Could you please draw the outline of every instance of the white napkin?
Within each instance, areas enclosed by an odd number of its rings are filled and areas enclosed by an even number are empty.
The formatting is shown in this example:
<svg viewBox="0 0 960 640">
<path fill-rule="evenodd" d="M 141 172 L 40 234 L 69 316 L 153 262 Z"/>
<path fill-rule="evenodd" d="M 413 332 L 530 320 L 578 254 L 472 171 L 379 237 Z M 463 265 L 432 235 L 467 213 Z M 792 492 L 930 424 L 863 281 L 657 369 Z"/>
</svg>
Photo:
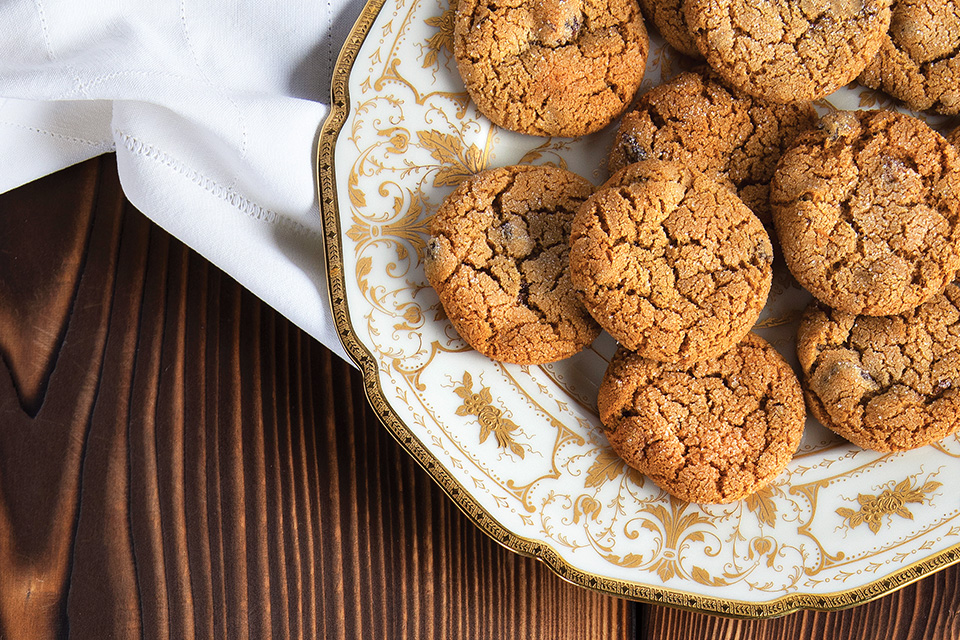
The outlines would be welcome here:
<svg viewBox="0 0 960 640">
<path fill-rule="evenodd" d="M 314 162 L 319 128 L 328 111 L 331 73 L 341 46 L 362 7 L 363 0 L 286 0 L 282 1 L 174 0 L 7 0 L 0 7 L 0 193 L 101 153 L 115 151 L 124 194 L 138 209 L 345 359 L 333 323 L 323 262 Z"/>
</svg>

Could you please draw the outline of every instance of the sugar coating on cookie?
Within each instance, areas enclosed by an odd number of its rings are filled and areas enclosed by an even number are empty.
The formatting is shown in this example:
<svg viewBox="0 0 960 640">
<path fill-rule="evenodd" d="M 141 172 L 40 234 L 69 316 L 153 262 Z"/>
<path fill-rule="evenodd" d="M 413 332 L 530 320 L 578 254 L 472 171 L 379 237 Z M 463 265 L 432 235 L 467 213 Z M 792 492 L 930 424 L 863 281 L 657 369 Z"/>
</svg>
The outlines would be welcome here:
<svg viewBox="0 0 960 640">
<path fill-rule="evenodd" d="M 866 315 L 894 315 L 917 306 L 943 290 L 953 279 L 960 263 L 960 165 L 955 148 L 923 122 L 908 115 L 886 111 L 838 112 L 825 115 L 818 130 L 803 135 L 782 157 L 771 184 L 771 204 L 774 222 L 786 263 L 797 281 L 823 302 L 836 309 Z"/>
<path fill-rule="evenodd" d="M 960 155 L 960 125 L 954 129 L 946 134 L 946 139 L 958 149 L 958 155 Z"/>
<path fill-rule="evenodd" d="M 898 315 L 877 317 L 863 316 L 837 311 L 815 301 L 805 310 L 798 332 L 797 351 L 804 375 L 804 387 L 811 413 L 824 425 L 859 446 L 882 452 L 913 449 L 941 439 L 960 429 L 960 289 L 952 283 L 939 295 L 917 308 Z"/>
<path fill-rule="evenodd" d="M 893 4 L 890 28 L 876 56 L 864 70 L 859 79 L 866 86 L 882 90 L 916 110 L 930 110 L 945 114 L 960 114 L 960 0 L 898 0 Z"/>
<path fill-rule="evenodd" d="M 786 467 L 799 446 L 806 418 L 802 390 L 792 369 L 768 342 L 751 333 L 732 349 L 716 359 L 700 362 L 687 369 L 646 359 L 620 347 L 607 369 L 599 390 L 598 407 L 605 433 L 614 450 L 631 466 L 652 478 L 656 484 L 678 498 L 697 503 L 725 503 L 743 498 L 768 484 Z"/>
<path fill-rule="evenodd" d="M 582 205 L 576 215 L 571 232 L 570 275 L 591 315 L 621 344 L 647 358 L 672 362 L 690 362 L 715 357 L 738 342 L 754 324 L 765 303 L 771 285 L 773 252 L 768 234 L 759 219 L 728 190 L 702 174 L 678 163 L 648 161 L 630 165 L 615 175 Z"/>
<path fill-rule="evenodd" d="M 445 199 L 431 223 L 431 237 L 426 248 L 425 273 L 456 331 L 476 350 L 495 360 L 521 364 L 539 364 L 563 359 L 583 349 L 599 335 L 600 330 L 580 302 L 570 280 L 568 264 L 570 226 L 575 212 L 593 190 L 593 184 L 574 173 L 549 166 L 513 166 L 489 170 L 467 179 Z"/>
<path fill-rule="evenodd" d="M 454 34 L 454 54 L 467 91 L 481 112 L 497 125 L 521 133 L 544 136 L 580 136 L 601 129 L 622 113 L 632 99 L 643 78 L 649 44 L 647 34 L 637 0 L 458 0 L 456 11 Z"/>
<path fill-rule="evenodd" d="M 730 83 L 752 95 L 783 103 L 795 100 L 814 100 L 826 96 L 856 78 L 875 55 L 890 24 L 890 0 L 685 0 L 685 13 L 695 41 L 711 66 Z"/>
<path fill-rule="evenodd" d="M 682 6 L 685 0 L 639 0 L 640 7 L 649 24 L 653 23 L 657 30 L 667 43 L 683 54 L 693 58 L 703 58 L 690 32 Z"/>
<path fill-rule="evenodd" d="M 756 98 L 725 85 L 708 67 L 683 73 L 667 83 L 656 87 L 641 96 L 636 106 L 623 116 L 610 154 L 609 167 L 612 174 L 630 163 L 648 159 L 672 160 L 691 166 L 729 187 L 765 222 L 769 222 L 769 183 L 782 152 L 789 147 L 800 133 L 816 125 L 819 117 L 811 101 L 799 101 L 784 105 Z"/>
</svg>

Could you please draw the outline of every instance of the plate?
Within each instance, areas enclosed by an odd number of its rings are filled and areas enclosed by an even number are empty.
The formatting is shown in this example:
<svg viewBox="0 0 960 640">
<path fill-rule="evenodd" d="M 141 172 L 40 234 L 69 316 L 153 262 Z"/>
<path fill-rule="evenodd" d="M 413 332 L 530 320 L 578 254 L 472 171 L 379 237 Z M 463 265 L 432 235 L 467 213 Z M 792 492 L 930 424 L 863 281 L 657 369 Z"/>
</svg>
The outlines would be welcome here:
<svg viewBox="0 0 960 640">
<path fill-rule="evenodd" d="M 391 433 L 478 526 L 509 549 L 541 560 L 562 577 L 578 585 L 616 596 L 739 617 L 775 617 L 801 608 L 834 609 L 869 601 L 960 559 L 960 502 L 947 490 L 948 478 L 960 472 L 960 439 L 951 438 L 917 451 L 885 455 L 858 449 L 809 419 L 799 453 L 777 481 L 753 496 L 726 506 L 702 506 L 676 500 L 621 462 L 606 443 L 595 408 L 597 386 L 616 345 L 605 333 L 581 355 L 545 367 L 498 364 L 471 350 L 452 329 L 422 271 L 428 221 L 444 197 L 464 178 L 486 168 L 521 163 L 552 163 L 601 183 L 613 129 L 579 139 L 539 138 L 515 134 L 493 127 L 468 100 L 452 57 L 453 14 L 446 0 L 370 0 L 348 39 L 335 69 L 331 113 L 320 134 L 318 166 L 325 255 L 335 321 L 345 348 L 361 369 L 370 403 Z M 795 364 L 794 339 L 798 316 L 810 298 L 782 267 L 776 271 L 770 299 L 755 329 Z M 642 91 L 674 75 L 689 64 L 654 36 Z M 852 84 L 821 103 L 822 108 L 890 108 L 889 98 Z"/>
</svg>

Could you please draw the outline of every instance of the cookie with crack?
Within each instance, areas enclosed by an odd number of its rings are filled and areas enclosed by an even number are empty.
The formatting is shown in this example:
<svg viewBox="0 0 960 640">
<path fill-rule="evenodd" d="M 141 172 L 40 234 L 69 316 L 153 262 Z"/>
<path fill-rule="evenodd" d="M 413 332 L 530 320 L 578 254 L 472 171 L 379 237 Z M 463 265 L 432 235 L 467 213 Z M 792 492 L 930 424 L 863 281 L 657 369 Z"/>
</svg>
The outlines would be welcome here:
<svg viewBox="0 0 960 640">
<path fill-rule="evenodd" d="M 917 308 L 898 315 L 874 317 L 836 311 L 814 300 L 803 315 L 798 332 L 797 352 L 804 375 L 804 389 L 810 411 L 822 424 L 860 447 L 884 452 L 913 449 L 942 439 L 960 429 L 960 288 L 952 283 L 940 294 Z"/>
<path fill-rule="evenodd" d="M 685 0 L 639 0 L 641 9 L 649 24 L 653 23 L 657 30 L 667 43 L 683 54 L 699 60 L 702 56 L 690 32 L 682 6 Z"/>
<path fill-rule="evenodd" d="M 905 114 L 887 111 L 841 111 L 825 115 L 818 130 L 804 134 L 782 157 L 770 186 L 773 220 L 787 266 L 798 282 L 823 302 L 836 309 L 863 315 L 891 315 L 913 308 L 942 291 L 954 278 L 960 263 L 960 166 L 955 148 L 921 120 Z"/>
<path fill-rule="evenodd" d="M 694 40 L 710 65 L 727 81 L 751 95 L 782 103 L 798 100 L 816 100 L 833 92 L 856 78 L 876 54 L 890 24 L 890 0 L 686 0 L 684 7 Z"/>
<path fill-rule="evenodd" d="M 621 347 L 615 354 L 599 387 L 598 406 L 602 425 L 612 447 L 628 464 L 652 478 L 656 484 L 679 499 L 701 503 L 726 503 L 748 496 L 772 481 L 788 464 L 800 444 L 805 422 L 804 399 L 795 373 L 778 352 L 763 339 L 750 332 L 741 342 L 718 358 L 699 362 L 688 368 L 651 361 Z"/>
<path fill-rule="evenodd" d="M 701 173 L 675 162 L 649 161 L 629 165 L 616 174 L 579 208 L 571 229 L 570 278 L 596 321 L 624 346 L 656 361 L 688 363 L 718 356 L 738 342 L 754 324 L 767 299 L 772 280 L 772 246 L 763 224 L 731 191 Z"/>
<path fill-rule="evenodd" d="M 593 191 L 593 184 L 578 175 L 554 167 L 524 165 L 487 170 L 466 180 L 443 201 L 431 224 L 431 236 L 426 247 L 425 272 L 454 328 L 474 349 L 495 360 L 521 364 L 539 364 L 563 359 L 583 349 L 599 335 L 600 329 L 585 310 L 571 284 L 568 267 L 569 233 L 574 213 Z"/>
<path fill-rule="evenodd" d="M 622 119 L 609 157 L 609 168 L 612 174 L 630 163 L 648 159 L 657 159 L 681 162 L 710 176 L 731 189 L 766 223 L 770 223 L 769 202 L 769 183 L 782 152 L 789 147 L 800 133 L 815 126 L 819 118 L 812 102 L 800 101 L 783 105 L 752 97 L 741 91 L 730 88 L 707 67 L 682 73 L 668 83 L 656 87 L 642 95 L 634 108 L 627 112 Z"/>
<path fill-rule="evenodd" d="M 456 6 L 454 33 L 454 54 L 466 89 L 480 111 L 497 125 L 521 133 L 542 136 L 580 136 L 601 129 L 622 113 L 632 99 L 643 77 L 649 46 L 648 38 L 637 0 L 459 0 Z"/>
<path fill-rule="evenodd" d="M 958 154 L 960 154 L 960 126 L 959 126 L 950 131 L 946 134 L 946 138 L 949 142 L 953 144 L 958 151 Z"/>
<path fill-rule="evenodd" d="M 859 77 L 860 82 L 869 87 L 881 90 L 898 99 L 911 108 L 917 110 L 930 110 L 945 114 L 960 114 L 960 0 L 895 0 L 892 9 L 891 26 L 876 56 Z"/>
</svg>

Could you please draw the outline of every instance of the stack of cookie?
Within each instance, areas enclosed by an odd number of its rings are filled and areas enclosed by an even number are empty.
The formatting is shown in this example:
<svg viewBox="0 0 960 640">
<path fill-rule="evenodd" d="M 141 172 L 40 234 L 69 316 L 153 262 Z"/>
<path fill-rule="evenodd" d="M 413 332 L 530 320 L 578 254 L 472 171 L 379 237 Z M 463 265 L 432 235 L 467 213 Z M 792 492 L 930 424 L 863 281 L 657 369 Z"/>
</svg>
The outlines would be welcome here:
<svg viewBox="0 0 960 640">
<path fill-rule="evenodd" d="M 548 0 L 532 3 L 497 0 L 459 0 L 455 23 L 455 54 L 467 91 L 483 113 L 499 126 L 534 136 L 574 136 L 597 131 L 622 118 L 609 159 L 610 179 L 597 190 L 581 177 L 553 167 L 502 167 L 469 178 L 444 201 L 432 223 L 425 271 L 455 329 L 475 349 L 496 360 L 527 364 L 551 362 L 575 354 L 605 330 L 620 343 L 599 390 L 598 408 L 611 445 L 626 461 L 675 496 L 695 502 L 725 503 L 753 493 L 777 476 L 793 456 L 802 435 L 806 405 L 821 422 L 859 445 L 885 451 L 920 446 L 955 431 L 960 389 L 960 290 L 951 284 L 960 265 L 960 160 L 947 140 L 913 117 L 885 112 L 835 112 L 819 119 L 813 102 L 855 79 L 886 89 L 915 107 L 956 114 L 960 97 L 960 12 L 955 1 L 827 0 L 796 2 L 785 0 L 641 0 L 642 10 L 673 46 L 708 63 L 646 93 L 625 113 L 642 78 L 649 43 L 637 0 Z M 774 246 L 780 246 L 789 269 L 816 298 L 804 317 L 797 342 L 805 385 L 772 347 L 751 332 L 770 290 Z M 917 19 L 917 4 L 929 8 L 942 32 L 934 33 Z M 907 60 L 921 69 L 894 73 Z"/>
<path fill-rule="evenodd" d="M 960 2 L 940 0 L 876 2 L 791 3 L 694 0 L 650 2 L 643 8 L 669 42 L 687 54 L 692 41 L 711 69 L 685 74 L 643 96 L 634 111 L 625 114 L 610 159 L 611 171 L 628 162 L 654 157 L 677 160 L 705 171 L 736 191 L 766 223 L 773 219 L 790 271 L 818 298 L 804 317 L 798 344 L 809 408 L 822 423 L 860 446 L 883 451 L 915 448 L 958 430 L 955 363 L 959 358 L 953 336 L 949 283 L 956 277 L 958 170 L 950 144 L 919 119 L 887 112 L 831 113 L 813 127 L 809 100 L 820 98 L 854 78 L 874 88 L 882 88 L 912 108 L 951 114 L 960 113 Z M 753 160 L 757 170 L 750 195 L 729 174 L 736 154 L 750 145 L 737 144 L 727 95 L 736 96 L 743 108 L 785 125 L 768 158 Z M 925 333 L 931 317 L 940 319 L 932 336 Z M 722 101 L 714 97 L 725 86 L 732 87 Z M 960 127 L 947 137 L 956 144 Z M 687 25 L 678 42 L 677 25 Z M 858 328 L 870 326 L 870 340 Z"/>
<path fill-rule="evenodd" d="M 702 66 L 681 74 L 643 94 L 632 109 L 623 116 L 611 150 L 608 166 L 611 174 L 634 162 L 649 159 L 676 161 L 705 173 L 737 194 L 764 223 L 769 223 L 769 184 L 780 156 L 799 134 L 815 126 L 819 117 L 812 102 L 803 100 L 780 105 L 728 86 L 711 68 Z"/>
<path fill-rule="evenodd" d="M 808 406 L 819 422 L 858 445 L 880 451 L 908 450 L 937 441 L 960 428 L 960 309 L 960 291 L 952 284 L 960 267 L 960 161 L 952 144 L 922 121 L 906 114 L 884 111 L 836 112 L 825 116 L 819 129 L 802 136 L 780 161 L 770 190 L 773 218 L 787 264 L 797 281 L 816 297 L 802 318 L 796 347 L 804 375 Z"/>
<path fill-rule="evenodd" d="M 621 343 L 599 390 L 598 406 L 610 443 L 624 459 L 676 496 L 695 502 L 730 502 L 758 490 L 782 471 L 799 445 L 805 418 L 803 395 L 793 370 L 769 344 L 749 332 L 766 302 L 772 279 L 773 248 L 764 224 L 738 197 L 734 189 L 680 162 L 649 160 L 625 166 L 598 190 L 573 173 L 548 166 L 511 166 L 485 171 L 464 181 L 442 204 L 433 220 L 424 269 L 454 327 L 471 346 L 495 360 L 535 365 L 565 358 L 588 346 L 603 328 Z"/>
<path fill-rule="evenodd" d="M 805 418 L 803 397 L 795 373 L 770 344 L 750 332 L 767 300 L 772 278 L 773 248 L 764 225 L 730 188 L 684 163 L 648 159 L 622 168 L 578 209 L 571 231 L 570 275 L 590 313 L 620 344 L 599 388 L 598 409 L 610 443 L 623 459 L 673 495 L 692 502 L 719 503 L 740 499 L 764 486 L 782 471 L 800 444 Z"/>
<path fill-rule="evenodd" d="M 960 4 L 955 0 L 837 0 L 813 2 L 726 0 L 642 0 L 643 12 L 670 45 L 688 56 L 705 59 L 726 81 L 750 94 L 779 102 L 822 98 L 854 79 L 871 88 L 883 90 L 911 109 L 946 114 L 960 114 Z"/>
</svg>

